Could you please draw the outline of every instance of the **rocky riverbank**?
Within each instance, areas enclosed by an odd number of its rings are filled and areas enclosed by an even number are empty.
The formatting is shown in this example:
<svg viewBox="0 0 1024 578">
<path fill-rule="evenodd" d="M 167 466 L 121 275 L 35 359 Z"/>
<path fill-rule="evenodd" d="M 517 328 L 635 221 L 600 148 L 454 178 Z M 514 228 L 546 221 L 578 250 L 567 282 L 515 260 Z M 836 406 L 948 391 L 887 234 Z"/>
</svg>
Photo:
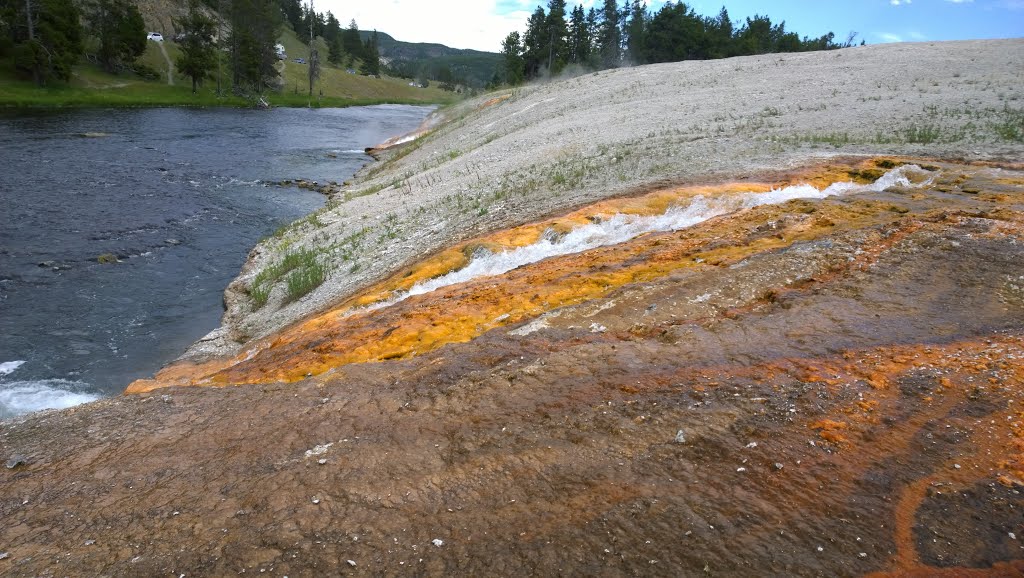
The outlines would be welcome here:
<svg viewBox="0 0 1024 578">
<path fill-rule="evenodd" d="M 997 41 L 867 47 L 827 53 L 688 63 L 607 72 L 496 95 L 442 112 L 447 120 L 411 143 L 389 149 L 326 209 L 260 245 L 229 291 L 225 327 L 153 378 L 132 384 L 131 395 L 0 423 L 0 456 L 9 460 L 0 482 L 0 571 L 7 573 L 356 575 L 527 574 L 618 575 L 1022 575 L 1024 569 L 1024 177 L 1019 64 L 1024 41 Z M 296 298 L 293 288 L 319 270 L 322 283 Z"/>
</svg>

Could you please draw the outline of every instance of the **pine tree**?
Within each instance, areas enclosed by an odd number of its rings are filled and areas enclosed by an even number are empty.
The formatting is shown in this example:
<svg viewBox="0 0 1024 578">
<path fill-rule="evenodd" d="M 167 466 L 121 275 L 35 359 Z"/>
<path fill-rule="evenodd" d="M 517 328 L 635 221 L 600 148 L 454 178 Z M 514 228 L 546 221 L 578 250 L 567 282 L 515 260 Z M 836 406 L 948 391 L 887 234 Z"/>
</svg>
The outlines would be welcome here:
<svg viewBox="0 0 1024 578">
<path fill-rule="evenodd" d="M 520 35 L 517 31 L 512 31 L 505 39 L 502 44 L 504 82 L 510 85 L 517 85 L 523 82 L 524 76 L 522 50 Z"/>
<path fill-rule="evenodd" d="M 378 34 L 376 30 L 369 36 L 363 46 L 363 63 L 360 71 L 365 75 L 374 76 L 379 76 L 380 72 L 380 58 L 378 46 Z"/>
<path fill-rule="evenodd" d="M 592 7 L 587 11 L 586 22 L 586 27 L 589 37 L 589 57 L 586 64 L 591 67 L 596 69 L 599 65 L 600 48 L 598 41 L 600 32 L 599 15 L 597 8 Z"/>
<path fill-rule="evenodd" d="M 345 55 L 340 34 L 328 41 L 328 62 L 337 66 L 341 65 Z"/>
<path fill-rule="evenodd" d="M 44 86 L 51 77 L 66 81 L 70 79 L 71 68 L 80 56 L 82 49 L 82 31 L 79 12 L 71 0 L 26 0 L 22 3 L 9 5 L 0 18 L 10 18 L 5 23 L 10 26 L 9 31 L 12 51 L 16 68 L 29 74 L 37 85 Z M 17 23 L 25 23 L 20 28 Z"/>
<path fill-rule="evenodd" d="M 621 59 L 621 40 L 619 12 L 616 0 L 605 0 L 602 12 L 602 22 L 600 26 L 599 41 L 599 48 L 601 63 L 604 68 L 613 68 L 619 66 Z"/>
<path fill-rule="evenodd" d="M 334 65 L 340 65 L 344 56 L 344 50 L 342 40 L 342 35 L 340 23 L 332 13 L 328 10 L 324 37 L 328 47 L 328 54 L 327 61 Z"/>
<path fill-rule="evenodd" d="M 176 65 L 179 70 L 192 79 L 192 91 L 195 95 L 198 86 L 203 80 L 211 75 L 216 64 L 217 55 L 213 40 L 216 30 L 216 22 L 211 18 L 202 12 L 198 0 L 190 0 L 188 12 L 185 18 L 177 24 L 184 35 L 184 39 L 180 46 L 181 54 L 177 60 Z"/>
<path fill-rule="evenodd" d="M 300 0 L 280 0 L 279 5 L 286 21 L 298 35 L 302 26 L 304 12 Z"/>
<path fill-rule="evenodd" d="M 141 14 L 137 6 L 129 0 L 94 0 L 89 7 L 88 18 L 92 32 L 98 39 L 97 59 L 106 71 L 113 73 L 131 66 L 145 50 L 147 41 L 145 27 Z"/>
<path fill-rule="evenodd" d="M 321 72 L 319 52 L 315 43 L 315 30 L 311 20 L 311 25 L 309 29 L 309 56 L 307 64 L 308 68 L 309 88 L 309 97 L 312 98 L 315 83 L 319 80 Z M 316 14 L 313 8 L 313 2 L 310 0 L 308 11 L 309 14 L 315 17 Z"/>
<path fill-rule="evenodd" d="M 591 32 L 584 9 L 582 5 L 578 5 L 572 10 L 569 26 L 569 62 L 583 66 L 589 66 L 591 59 L 591 51 L 592 45 Z"/>
<path fill-rule="evenodd" d="M 362 54 L 363 44 L 360 38 L 359 31 L 356 21 L 352 19 L 348 27 L 342 33 L 343 47 L 345 52 L 351 57 L 362 58 Z"/>
<path fill-rule="evenodd" d="M 733 26 L 726 8 L 723 5 L 717 18 L 709 20 L 706 27 L 709 36 L 710 50 L 709 58 L 724 58 L 732 55 L 733 31 Z"/>
<path fill-rule="evenodd" d="M 568 29 L 566 19 L 566 0 L 549 0 L 548 7 L 549 8 L 545 23 L 548 36 L 548 50 L 546 66 L 550 74 L 555 75 L 563 70 L 568 60 Z"/>
<path fill-rule="evenodd" d="M 626 33 L 625 41 L 627 58 L 633 64 L 642 64 L 645 60 L 644 56 L 645 48 L 645 35 L 647 20 L 646 4 L 641 4 L 640 0 L 633 0 L 630 10 L 629 20 L 625 27 Z"/>
<path fill-rule="evenodd" d="M 278 31 L 282 23 L 282 14 L 275 0 L 232 0 L 230 15 L 232 32 L 229 39 L 232 74 L 236 91 L 262 93 L 267 86 L 276 81 L 279 75 L 275 66 L 277 59 L 275 47 Z"/>
<path fill-rule="evenodd" d="M 548 36 L 545 29 L 546 17 L 544 10 L 539 5 L 528 20 L 526 33 L 523 39 L 523 54 L 525 78 L 532 79 L 538 76 L 542 67 L 542 63 L 546 63 L 548 53 L 547 48 Z"/>
</svg>

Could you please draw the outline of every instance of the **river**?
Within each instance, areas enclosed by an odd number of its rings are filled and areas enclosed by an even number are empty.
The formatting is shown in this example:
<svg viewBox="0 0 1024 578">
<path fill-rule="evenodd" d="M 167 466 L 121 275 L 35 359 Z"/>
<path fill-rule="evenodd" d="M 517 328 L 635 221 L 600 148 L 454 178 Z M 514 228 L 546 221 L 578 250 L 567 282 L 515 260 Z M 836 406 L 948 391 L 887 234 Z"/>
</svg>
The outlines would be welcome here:
<svg viewBox="0 0 1024 578">
<path fill-rule="evenodd" d="M 236 275 L 252 245 L 275 229 L 322 206 L 326 199 L 318 193 L 264 184 L 289 179 L 344 181 L 370 159 L 362 149 L 416 128 L 432 109 L 425 107 L 386 105 L 340 109 L 277 109 L 270 111 L 207 109 L 88 110 L 0 113 L 0 354 L 0 419 L 49 407 L 64 407 L 118 393 L 132 380 L 150 375 L 220 323 L 223 289 Z M 117 255 L 118 263 L 99 263 L 100 255 Z"/>
</svg>

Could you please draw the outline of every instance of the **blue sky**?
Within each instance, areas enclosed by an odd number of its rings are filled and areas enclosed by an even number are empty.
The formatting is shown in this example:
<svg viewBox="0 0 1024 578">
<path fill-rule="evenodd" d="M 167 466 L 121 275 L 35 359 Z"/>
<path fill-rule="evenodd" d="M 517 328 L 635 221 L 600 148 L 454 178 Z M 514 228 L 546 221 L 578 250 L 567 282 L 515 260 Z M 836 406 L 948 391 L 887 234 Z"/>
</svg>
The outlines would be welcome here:
<svg viewBox="0 0 1024 578">
<path fill-rule="evenodd" d="M 774 22 L 786 21 L 786 29 L 804 36 L 818 37 L 832 30 L 841 42 L 852 30 L 869 43 L 1020 37 L 1024 37 L 1024 0 L 771 0 L 695 0 L 686 3 L 702 15 L 716 15 L 724 4 L 734 21 L 756 14 L 768 15 Z M 332 0 L 322 0 L 315 3 L 317 11 L 331 10 L 344 24 L 354 17 L 361 28 L 382 30 L 401 40 L 412 42 L 436 42 L 459 48 L 498 51 L 502 39 L 513 30 L 523 31 L 528 15 L 539 5 L 548 6 L 546 0 Z M 587 7 L 603 4 L 603 0 L 568 1 L 570 7 L 580 3 Z M 655 10 L 665 3 L 651 0 L 648 7 Z"/>
</svg>

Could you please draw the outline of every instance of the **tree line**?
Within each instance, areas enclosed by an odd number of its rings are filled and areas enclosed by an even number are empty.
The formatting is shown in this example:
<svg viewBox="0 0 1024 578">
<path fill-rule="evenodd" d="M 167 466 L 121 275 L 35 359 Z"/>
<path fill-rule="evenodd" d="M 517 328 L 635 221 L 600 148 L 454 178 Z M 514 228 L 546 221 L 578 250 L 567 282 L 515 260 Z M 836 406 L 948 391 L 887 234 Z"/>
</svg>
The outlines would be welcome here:
<svg viewBox="0 0 1024 578">
<path fill-rule="evenodd" d="M 135 4 L 129 0 L 90 0 L 77 5 L 71 0 L 1 0 L 0 5 L 0 56 L 10 56 L 16 69 L 30 77 L 40 86 L 53 79 L 68 81 L 72 67 L 84 54 L 111 73 L 132 67 L 139 55 L 146 49 L 146 33 L 142 16 Z"/>
<path fill-rule="evenodd" d="M 724 6 L 716 17 L 701 16 L 683 2 L 668 2 L 653 13 L 639 0 L 627 0 L 621 8 L 616 0 L 604 0 L 603 7 L 586 9 L 578 4 L 569 12 L 566 0 L 549 0 L 547 12 L 539 5 L 529 18 L 524 35 L 514 30 L 502 42 L 502 61 L 491 84 L 517 84 L 543 76 L 559 74 L 570 66 L 585 70 L 599 70 L 621 66 L 785 52 L 828 50 L 852 46 L 856 33 L 851 33 L 845 42 L 837 43 L 832 32 L 817 38 L 801 37 L 795 32 L 786 30 L 784 21 L 774 25 L 768 16 L 754 15 L 734 24 Z"/>
<path fill-rule="evenodd" d="M 283 15 L 300 39 L 320 37 L 326 42 L 328 49 L 327 61 L 332 64 L 354 69 L 356 61 L 361 62 L 360 73 L 375 75 L 380 73 L 380 59 L 378 39 L 376 32 L 370 35 L 366 40 L 362 40 L 355 19 L 351 20 L 346 28 L 342 28 L 341 23 L 332 12 L 319 13 L 314 10 L 312 4 L 303 4 L 298 0 L 279 0 Z"/>
<path fill-rule="evenodd" d="M 340 66 L 353 67 L 358 59 L 364 74 L 379 75 L 380 61 L 376 33 L 362 41 L 354 19 L 344 30 L 333 13 L 318 13 L 298 0 L 201 0 L 189 0 L 187 14 L 176 22 L 181 54 L 176 63 L 178 70 L 191 78 L 194 92 L 203 81 L 216 78 L 220 92 L 222 73 L 226 73 L 236 93 L 260 93 L 279 84 L 277 40 L 282 27 L 287 23 L 304 39 L 322 37 L 328 46 L 328 62 Z M 54 81 L 69 81 L 72 67 L 84 58 L 96 63 L 109 73 L 132 71 L 152 78 L 156 73 L 136 61 L 146 49 L 147 34 L 141 13 L 133 0 L 0 0 L 0 59 L 9 59 L 15 69 L 41 86 Z M 311 85 L 314 70 L 311 66 Z"/>
</svg>

